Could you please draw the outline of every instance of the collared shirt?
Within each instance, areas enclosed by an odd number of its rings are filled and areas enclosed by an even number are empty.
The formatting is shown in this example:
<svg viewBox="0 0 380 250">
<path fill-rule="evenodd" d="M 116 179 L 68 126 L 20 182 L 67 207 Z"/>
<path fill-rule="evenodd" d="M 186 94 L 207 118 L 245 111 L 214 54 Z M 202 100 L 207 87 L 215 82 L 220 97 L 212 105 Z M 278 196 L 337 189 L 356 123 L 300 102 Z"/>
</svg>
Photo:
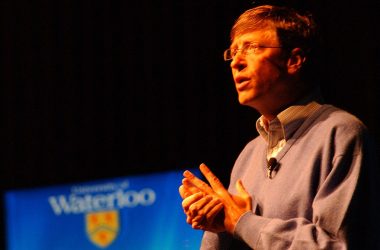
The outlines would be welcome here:
<svg viewBox="0 0 380 250">
<path fill-rule="evenodd" d="M 262 115 L 257 121 L 256 124 L 256 128 L 258 132 L 264 139 L 268 144 L 267 155 L 267 159 L 276 157 L 286 144 L 287 140 L 290 138 L 303 122 L 303 121 L 320 107 L 320 104 L 314 101 L 304 104 L 291 106 L 280 113 L 279 113 L 277 117 L 270 121 L 265 121 L 265 119 Z"/>
</svg>

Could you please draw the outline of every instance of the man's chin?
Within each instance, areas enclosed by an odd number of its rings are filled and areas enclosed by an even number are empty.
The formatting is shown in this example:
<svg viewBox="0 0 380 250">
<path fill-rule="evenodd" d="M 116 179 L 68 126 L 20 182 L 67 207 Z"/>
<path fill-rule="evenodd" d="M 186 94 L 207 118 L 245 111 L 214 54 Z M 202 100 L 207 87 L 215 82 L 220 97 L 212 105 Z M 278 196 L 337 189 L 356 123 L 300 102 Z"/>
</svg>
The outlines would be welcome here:
<svg viewBox="0 0 380 250">
<path fill-rule="evenodd" d="M 258 99 L 251 96 L 249 99 L 248 96 L 239 96 L 238 100 L 241 105 L 250 107 L 254 109 L 256 109 L 256 105 L 258 104 Z"/>
<path fill-rule="evenodd" d="M 253 100 L 253 98 L 248 98 L 248 97 L 243 95 L 239 95 L 239 99 L 238 97 L 239 102 L 241 105 L 250 106 L 252 104 Z"/>
</svg>

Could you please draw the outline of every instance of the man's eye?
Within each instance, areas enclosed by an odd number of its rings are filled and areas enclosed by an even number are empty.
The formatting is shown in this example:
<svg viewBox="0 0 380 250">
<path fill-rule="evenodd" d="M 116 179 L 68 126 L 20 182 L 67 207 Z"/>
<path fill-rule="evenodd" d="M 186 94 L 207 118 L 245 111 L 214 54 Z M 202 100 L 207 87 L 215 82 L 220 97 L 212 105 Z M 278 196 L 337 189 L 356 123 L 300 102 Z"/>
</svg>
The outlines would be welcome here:
<svg viewBox="0 0 380 250">
<path fill-rule="evenodd" d="M 252 44 L 248 44 L 250 45 L 247 45 L 246 50 L 249 51 L 254 51 L 256 49 L 256 45 Z"/>
</svg>

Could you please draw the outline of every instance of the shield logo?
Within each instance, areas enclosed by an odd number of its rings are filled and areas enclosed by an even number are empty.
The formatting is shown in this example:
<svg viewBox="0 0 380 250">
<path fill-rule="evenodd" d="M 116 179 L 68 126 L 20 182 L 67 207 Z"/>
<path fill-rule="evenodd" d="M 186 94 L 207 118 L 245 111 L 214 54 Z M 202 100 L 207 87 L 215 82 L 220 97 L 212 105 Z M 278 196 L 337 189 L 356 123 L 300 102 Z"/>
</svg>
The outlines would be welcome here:
<svg viewBox="0 0 380 250">
<path fill-rule="evenodd" d="M 98 246 L 98 247 L 105 248 L 111 244 L 116 238 L 119 230 L 119 214 L 117 210 L 107 211 L 95 212 L 87 213 L 85 218 L 86 222 L 86 231 L 89 238 L 91 242 Z"/>
</svg>

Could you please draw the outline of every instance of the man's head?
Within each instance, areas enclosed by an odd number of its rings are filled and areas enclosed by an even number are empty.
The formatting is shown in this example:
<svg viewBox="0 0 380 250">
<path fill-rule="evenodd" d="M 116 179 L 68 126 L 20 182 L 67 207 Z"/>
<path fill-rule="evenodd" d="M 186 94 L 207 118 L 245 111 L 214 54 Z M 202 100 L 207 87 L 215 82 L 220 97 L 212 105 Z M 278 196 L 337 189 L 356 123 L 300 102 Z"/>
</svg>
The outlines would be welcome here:
<svg viewBox="0 0 380 250">
<path fill-rule="evenodd" d="M 300 48 L 306 53 L 311 50 L 315 41 L 316 27 L 315 23 L 311 16 L 312 15 L 302 15 L 290 8 L 267 5 L 263 5 L 255 8 L 249 9 L 241 15 L 235 23 L 231 31 L 230 37 L 232 42 L 235 37 L 250 32 L 260 30 L 276 31 L 279 42 L 283 48 L 290 50 L 294 48 Z"/>
<path fill-rule="evenodd" d="M 250 106 L 256 109 L 261 113 L 269 117 L 274 116 L 280 111 L 292 102 L 296 101 L 308 89 L 302 80 L 301 74 L 313 45 L 315 30 L 315 25 L 312 19 L 308 16 L 304 16 L 289 8 L 265 5 L 254 8 L 247 11 L 240 16 L 233 27 L 231 33 L 231 45 L 224 55 L 226 60 L 231 60 L 231 66 L 234 79 L 239 96 L 239 100 L 241 104 Z"/>
</svg>

